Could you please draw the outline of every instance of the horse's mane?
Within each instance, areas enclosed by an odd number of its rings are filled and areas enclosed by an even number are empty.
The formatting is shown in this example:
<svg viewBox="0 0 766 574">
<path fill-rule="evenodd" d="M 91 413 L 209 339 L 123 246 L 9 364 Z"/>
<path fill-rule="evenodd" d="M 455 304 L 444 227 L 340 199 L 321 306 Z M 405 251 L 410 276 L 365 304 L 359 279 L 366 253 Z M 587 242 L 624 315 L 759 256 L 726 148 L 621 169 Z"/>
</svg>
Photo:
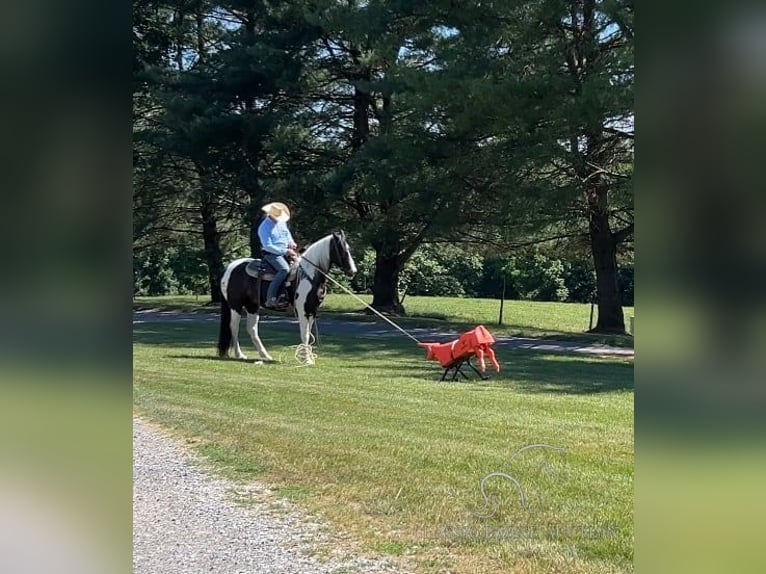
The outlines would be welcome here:
<svg viewBox="0 0 766 574">
<path fill-rule="evenodd" d="M 302 254 L 299 263 L 300 267 L 312 277 L 314 274 L 314 266 L 319 267 L 323 272 L 328 272 L 330 267 L 330 254 L 329 243 L 332 239 L 334 235 L 330 234 L 309 245 Z M 303 265 L 304 260 L 307 260 L 307 264 Z"/>
</svg>

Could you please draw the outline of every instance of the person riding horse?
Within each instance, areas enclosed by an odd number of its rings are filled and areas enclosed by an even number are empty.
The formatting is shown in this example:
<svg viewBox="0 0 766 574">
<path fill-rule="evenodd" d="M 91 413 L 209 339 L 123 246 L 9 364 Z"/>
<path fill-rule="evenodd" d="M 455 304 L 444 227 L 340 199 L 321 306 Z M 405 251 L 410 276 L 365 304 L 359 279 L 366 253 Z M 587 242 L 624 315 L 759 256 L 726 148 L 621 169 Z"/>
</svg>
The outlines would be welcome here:
<svg viewBox="0 0 766 574">
<path fill-rule="evenodd" d="M 266 214 L 258 228 L 258 236 L 260 240 L 264 259 L 275 269 L 276 273 L 268 288 L 265 306 L 272 309 L 282 310 L 288 306 L 287 300 L 277 298 L 281 286 L 288 274 L 289 270 L 288 258 L 292 262 L 297 256 L 297 246 L 287 226 L 290 216 L 289 208 L 282 202 L 273 202 L 265 205 L 261 208 Z"/>
</svg>

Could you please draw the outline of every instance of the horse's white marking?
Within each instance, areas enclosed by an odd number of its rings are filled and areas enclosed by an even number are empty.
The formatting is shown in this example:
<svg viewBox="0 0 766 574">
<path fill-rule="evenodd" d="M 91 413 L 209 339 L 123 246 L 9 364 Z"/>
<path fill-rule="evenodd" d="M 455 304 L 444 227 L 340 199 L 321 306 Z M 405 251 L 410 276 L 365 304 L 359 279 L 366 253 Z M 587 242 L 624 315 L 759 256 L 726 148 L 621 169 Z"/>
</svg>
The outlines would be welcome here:
<svg viewBox="0 0 766 574">
<path fill-rule="evenodd" d="M 330 268 L 329 243 L 332 239 L 332 234 L 317 241 L 309 246 L 302 255 L 300 265 L 301 269 L 312 279 L 317 271 L 315 266 L 321 269 L 326 270 Z"/>
<path fill-rule="evenodd" d="M 272 357 L 268 352 L 259 337 L 258 330 L 259 318 L 260 318 L 259 314 L 253 314 L 247 313 L 247 330 L 250 335 L 252 340 L 262 359 L 270 361 L 274 361 Z"/>
<path fill-rule="evenodd" d="M 224 299 L 228 300 L 227 294 L 228 286 L 232 271 L 240 264 L 246 261 L 248 262 L 254 260 L 251 258 L 240 258 L 231 262 L 227 267 L 225 271 L 221 280 L 221 289 Z"/>
<path fill-rule="evenodd" d="M 296 289 L 296 304 L 295 306 L 298 311 L 298 317 L 300 325 L 301 344 L 308 345 L 310 341 L 310 334 L 313 321 L 313 316 L 308 318 L 305 310 L 305 306 L 307 298 L 313 287 L 311 281 L 307 278 L 303 278 Z M 308 356 L 306 364 L 313 364 L 313 360 Z"/>
<path fill-rule="evenodd" d="M 303 348 L 307 350 L 302 356 L 303 362 L 306 365 L 311 365 L 315 364 L 312 351 L 310 353 L 311 346 L 310 344 L 312 327 L 315 317 L 311 316 L 307 317 L 304 315 L 301 319 L 301 338 L 304 346 Z"/>
</svg>

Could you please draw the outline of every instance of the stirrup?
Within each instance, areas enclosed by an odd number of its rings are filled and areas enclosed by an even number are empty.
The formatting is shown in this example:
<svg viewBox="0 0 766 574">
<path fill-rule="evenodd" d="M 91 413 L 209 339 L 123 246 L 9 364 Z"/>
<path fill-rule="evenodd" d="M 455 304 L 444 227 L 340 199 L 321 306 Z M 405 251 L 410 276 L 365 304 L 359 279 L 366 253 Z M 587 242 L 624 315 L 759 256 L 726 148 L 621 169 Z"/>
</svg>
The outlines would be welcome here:
<svg viewBox="0 0 766 574">
<path fill-rule="evenodd" d="M 286 310 L 289 306 L 289 302 L 285 299 L 279 297 L 272 305 L 267 301 L 264 305 L 266 308 L 278 311 L 282 311 Z"/>
</svg>

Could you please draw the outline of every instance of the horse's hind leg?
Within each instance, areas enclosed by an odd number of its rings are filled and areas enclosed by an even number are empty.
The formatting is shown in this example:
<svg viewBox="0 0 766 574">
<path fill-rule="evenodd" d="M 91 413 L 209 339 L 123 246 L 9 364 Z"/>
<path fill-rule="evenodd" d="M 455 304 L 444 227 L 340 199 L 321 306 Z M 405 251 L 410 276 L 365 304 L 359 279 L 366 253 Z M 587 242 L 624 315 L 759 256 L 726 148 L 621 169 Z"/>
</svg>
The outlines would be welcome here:
<svg viewBox="0 0 766 574">
<path fill-rule="evenodd" d="M 231 314 L 230 326 L 232 337 L 232 345 L 234 353 L 234 357 L 238 359 L 247 359 L 246 355 L 241 350 L 238 339 L 239 327 L 241 315 L 232 309 Z"/>
<path fill-rule="evenodd" d="M 261 340 L 258 331 L 259 319 L 260 317 L 258 313 L 247 313 L 247 330 L 250 335 L 254 345 L 258 351 L 261 358 L 268 361 L 273 361 L 273 359 L 266 349 Z"/>
</svg>

